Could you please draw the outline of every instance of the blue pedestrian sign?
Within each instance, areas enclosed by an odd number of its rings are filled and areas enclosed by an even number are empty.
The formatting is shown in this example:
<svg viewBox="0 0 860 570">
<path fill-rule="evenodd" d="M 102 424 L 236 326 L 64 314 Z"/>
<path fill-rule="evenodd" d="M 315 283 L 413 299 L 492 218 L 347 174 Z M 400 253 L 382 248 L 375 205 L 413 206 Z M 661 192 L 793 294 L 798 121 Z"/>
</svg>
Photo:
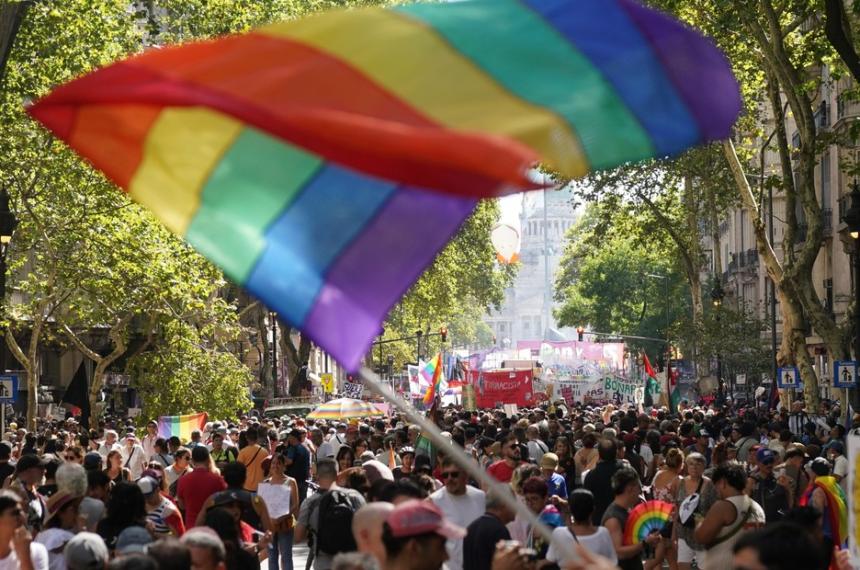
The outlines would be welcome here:
<svg viewBox="0 0 860 570">
<path fill-rule="evenodd" d="M 784 367 L 782 368 L 778 368 L 777 373 L 777 378 L 778 388 L 783 389 L 802 389 L 802 385 L 800 378 L 798 367 Z"/>
<path fill-rule="evenodd" d="M 17 400 L 18 388 L 18 375 L 2 375 L 0 378 L 0 403 L 13 403 Z"/>
<path fill-rule="evenodd" d="M 858 380 L 858 361 L 834 361 L 834 388 L 856 388 Z"/>
</svg>

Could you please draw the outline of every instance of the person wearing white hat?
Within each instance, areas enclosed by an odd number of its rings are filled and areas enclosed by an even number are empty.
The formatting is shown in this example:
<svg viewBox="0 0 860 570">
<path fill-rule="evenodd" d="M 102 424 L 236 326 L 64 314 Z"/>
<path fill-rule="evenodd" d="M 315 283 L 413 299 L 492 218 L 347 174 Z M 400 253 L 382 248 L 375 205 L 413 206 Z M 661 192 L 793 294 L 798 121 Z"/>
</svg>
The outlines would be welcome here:
<svg viewBox="0 0 860 570">
<path fill-rule="evenodd" d="M 138 442 L 134 434 L 130 433 L 125 436 L 123 448 L 120 451 L 124 468 L 129 470 L 131 480 L 139 479 L 147 464 L 147 458 L 143 448 Z"/>
</svg>

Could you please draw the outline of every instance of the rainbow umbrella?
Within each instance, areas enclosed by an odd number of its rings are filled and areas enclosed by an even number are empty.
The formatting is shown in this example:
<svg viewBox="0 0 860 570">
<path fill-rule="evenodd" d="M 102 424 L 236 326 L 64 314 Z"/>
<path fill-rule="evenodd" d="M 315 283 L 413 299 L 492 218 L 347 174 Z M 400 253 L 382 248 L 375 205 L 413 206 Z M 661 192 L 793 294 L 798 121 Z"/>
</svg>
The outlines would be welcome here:
<svg viewBox="0 0 860 570">
<path fill-rule="evenodd" d="M 375 417 L 383 416 L 383 413 L 368 402 L 349 398 L 340 398 L 322 404 L 307 416 L 310 419 L 339 420 L 351 418 L 366 417 L 370 416 Z"/>
</svg>

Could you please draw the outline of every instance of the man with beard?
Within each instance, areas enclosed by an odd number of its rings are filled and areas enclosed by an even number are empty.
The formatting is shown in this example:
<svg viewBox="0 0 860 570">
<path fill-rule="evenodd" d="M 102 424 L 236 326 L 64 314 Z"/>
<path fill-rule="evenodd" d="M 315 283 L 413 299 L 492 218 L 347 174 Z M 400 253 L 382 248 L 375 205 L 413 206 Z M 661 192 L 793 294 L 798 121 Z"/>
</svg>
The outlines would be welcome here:
<svg viewBox="0 0 860 570">
<path fill-rule="evenodd" d="M 521 465 L 521 454 L 518 439 L 512 432 L 501 439 L 501 452 L 502 459 L 493 463 L 487 468 L 487 472 L 498 481 L 504 483 L 509 483 L 517 466 Z"/>
</svg>

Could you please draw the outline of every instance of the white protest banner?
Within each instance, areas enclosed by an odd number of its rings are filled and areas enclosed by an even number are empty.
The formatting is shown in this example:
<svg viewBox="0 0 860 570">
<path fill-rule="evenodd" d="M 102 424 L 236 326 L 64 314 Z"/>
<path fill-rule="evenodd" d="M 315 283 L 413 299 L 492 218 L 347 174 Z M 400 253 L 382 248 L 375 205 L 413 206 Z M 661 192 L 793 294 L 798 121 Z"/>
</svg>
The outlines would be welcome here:
<svg viewBox="0 0 860 570">
<path fill-rule="evenodd" d="M 266 505 L 269 515 L 273 520 L 289 514 L 290 510 L 291 495 L 290 486 L 282 484 L 261 483 L 259 483 L 257 493 Z"/>
</svg>

